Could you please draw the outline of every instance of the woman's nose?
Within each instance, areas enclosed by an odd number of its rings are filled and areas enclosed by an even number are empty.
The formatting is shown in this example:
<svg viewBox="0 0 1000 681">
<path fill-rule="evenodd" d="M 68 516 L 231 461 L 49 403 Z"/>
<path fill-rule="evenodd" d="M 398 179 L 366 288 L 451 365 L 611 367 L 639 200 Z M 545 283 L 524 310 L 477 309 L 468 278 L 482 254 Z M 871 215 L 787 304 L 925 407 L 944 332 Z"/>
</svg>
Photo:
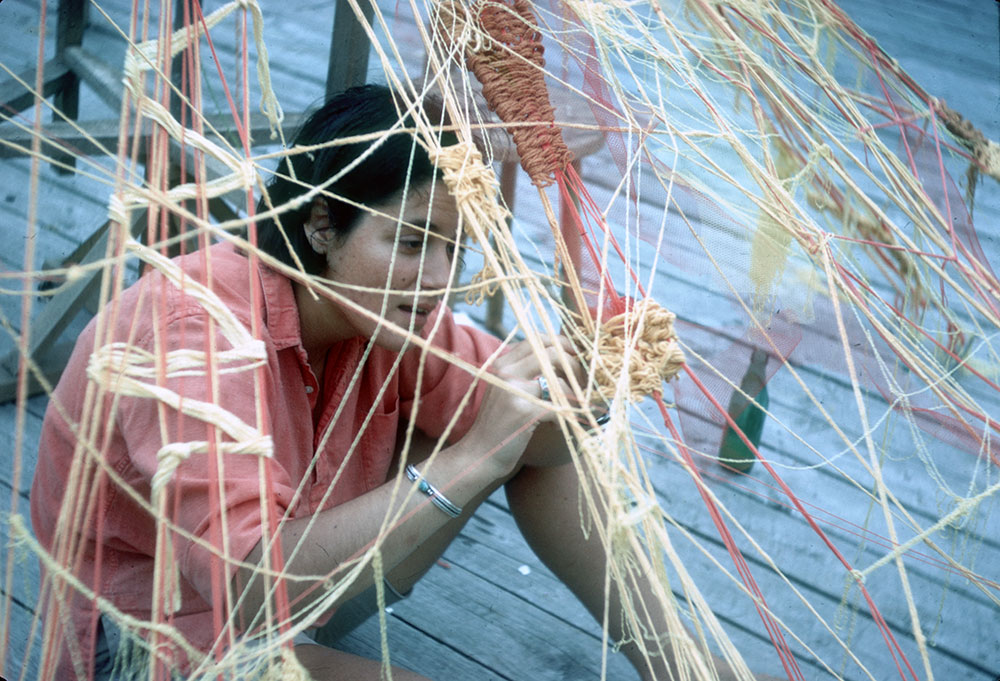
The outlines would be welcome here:
<svg viewBox="0 0 1000 681">
<path fill-rule="evenodd" d="M 452 264 L 448 248 L 442 243 L 428 244 L 424 260 L 421 281 L 421 289 L 441 291 L 446 288 L 450 278 Z"/>
</svg>

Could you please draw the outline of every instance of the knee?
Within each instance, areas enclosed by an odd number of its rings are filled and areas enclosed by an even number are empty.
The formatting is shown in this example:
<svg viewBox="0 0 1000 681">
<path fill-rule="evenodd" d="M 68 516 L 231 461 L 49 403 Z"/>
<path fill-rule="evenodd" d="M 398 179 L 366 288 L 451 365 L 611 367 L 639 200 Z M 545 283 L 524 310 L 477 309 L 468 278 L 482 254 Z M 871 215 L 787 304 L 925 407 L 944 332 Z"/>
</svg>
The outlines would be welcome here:
<svg viewBox="0 0 1000 681">
<path fill-rule="evenodd" d="M 525 467 L 540 468 L 552 468 L 570 464 L 572 460 L 570 450 L 563 433 L 556 423 L 547 422 L 539 425 L 524 451 L 519 464 Z"/>
</svg>

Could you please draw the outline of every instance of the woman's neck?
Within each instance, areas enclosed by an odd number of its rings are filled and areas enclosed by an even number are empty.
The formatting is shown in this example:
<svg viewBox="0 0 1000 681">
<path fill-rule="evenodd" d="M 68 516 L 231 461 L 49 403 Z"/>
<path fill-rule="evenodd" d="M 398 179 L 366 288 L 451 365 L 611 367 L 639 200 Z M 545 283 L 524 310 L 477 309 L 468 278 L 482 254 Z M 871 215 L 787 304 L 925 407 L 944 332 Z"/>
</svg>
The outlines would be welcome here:
<svg viewBox="0 0 1000 681">
<path fill-rule="evenodd" d="M 321 296 L 316 296 L 303 285 L 297 282 L 292 282 L 298 311 L 301 341 L 311 366 L 318 379 L 322 379 L 323 366 L 328 350 L 334 345 L 353 336 L 345 327 L 343 320 L 334 303 Z"/>
</svg>

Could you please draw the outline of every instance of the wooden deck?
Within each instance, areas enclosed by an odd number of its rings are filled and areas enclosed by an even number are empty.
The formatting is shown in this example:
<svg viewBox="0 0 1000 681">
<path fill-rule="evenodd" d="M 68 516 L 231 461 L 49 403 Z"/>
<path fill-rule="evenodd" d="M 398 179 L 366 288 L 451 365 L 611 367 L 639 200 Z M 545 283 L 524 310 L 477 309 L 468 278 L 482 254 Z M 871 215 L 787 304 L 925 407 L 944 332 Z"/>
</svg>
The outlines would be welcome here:
<svg viewBox="0 0 1000 681">
<path fill-rule="evenodd" d="M 438 679 L 551 681 L 599 678 L 602 654 L 600 628 L 526 547 L 499 493 L 489 500 L 410 598 L 393 606 L 388 630 L 393 662 Z M 792 590 L 797 590 L 875 674 L 876 681 L 900 677 L 856 590 L 843 602 L 848 581 L 812 532 L 758 467 L 750 478 L 709 470 L 710 488 L 790 578 L 786 584 L 738 537 L 752 570 L 775 613 L 834 669 L 823 669 L 800 644 L 792 643 L 806 679 L 865 679 Z M 964 114 L 991 139 L 1000 139 L 1000 49 L 997 5 L 987 0 L 914 0 L 903 4 L 845 0 L 839 4 L 927 89 Z M 1000 673 L 1000 520 L 995 496 L 959 527 L 942 530 L 936 538 L 963 565 L 971 565 L 993 585 L 980 590 L 921 546 L 907 560 L 908 574 L 928 640 L 935 680 L 995 681 Z M 762 450 L 855 565 L 866 566 L 885 554 L 888 544 L 886 525 L 871 500 L 872 478 L 858 461 L 813 435 L 826 432 L 819 417 L 804 405 L 789 373 L 782 370 L 770 383 L 771 409 L 787 421 L 788 431 L 769 425 Z M 782 668 L 751 604 L 730 577 L 736 573 L 689 477 L 665 450 L 653 443 L 647 458 L 661 503 L 676 524 L 673 539 L 730 635 L 754 670 L 780 675 Z M 286 111 L 302 110 L 322 99 L 332 16 L 327 2 L 286 0 L 263 6 L 275 91 Z M 87 174 L 59 175 L 46 163 L 39 169 L 37 262 L 58 262 L 106 219 L 109 178 L 78 164 Z M 9 524 L 0 521 L 0 563 L 13 555 L 13 576 L 0 613 L 10 624 L 0 675 L 7 679 L 36 678 L 39 640 L 31 619 L 39 581 L 36 560 L 6 542 Z M 20 412 L 14 403 L 0 405 L 0 501 L 0 512 L 27 514 L 29 488 L 46 397 L 31 398 Z M 21 272 L 30 200 L 31 162 L 25 158 L 0 158 L 0 273 Z M 919 474 L 925 465 L 890 441 L 885 454 L 899 465 L 885 466 L 903 505 L 925 528 L 951 509 L 938 484 Z M 0 6 L 0 63 L 17 72 L 36 63 L 38 9 L 32 0 L 5 0 Z M 893 566 L 872 574 L 866 583 L 921 679 L 925 678 Z M 974 456 L 955 450 L 934 453 L 941 481 L 964 494 L 976 474 L 996 482 L 997 468 L 983 469 Z M 996 268 L 1000 263 L 1000 190 L 988 184 L 981 188 L 975 215 L 982 245 Z M 820 399 L 833 413 L 854 401 L 849 384 L 834 373 L 802 365 Z M 94 10 L 83 47 L 106 54 L 125 53 L 119 34 Z M 546 233 L 532 191 L 522 191 L 515 209 L 517 230 L 527 238 Z M 598 155 L 584 161 L 584 178 L 596 196 L 611 189 L 608 158 Z M 373 657 L 380 653 L 377 622 L 369 621 L 345 641 L 348 650 Z M 698 300 L 703 281 L 674 270 L 664 276 L 676 300 Z M 85 88 L 81 117 L 96 120 L 118 116 Z M 19 330 L 22 297 L 3 294 L 0 305 L 4 321 Z M 396 40 L 417 55 L 412 25 L 400 18 L 389 30 Z M 633 679 L 635 675 L 620 654 L 610 654 L 608 679 Z M 100 4 L 115 21 L 126 21 L 130 2 L 106 0 Z M 220 66 L 229 77 L 236 73 L 233 46 L 221 45 Z M 982 390 L 974 395 L 993 415 L 1000 415 L 1000 397 Z M 735 340 L 722 333 L 696 341 L 716 350 Z M 834 459 L 835 465 L 817 466 L 811 447 Z M 723 325 L 682 309 L 681 320 Z M 46 44 L 53 44 L 54 12 L 50 6 Z M 63 335 L 70 339 L 86 320 L 85 313 Z M 848 438 L 861 436 L 856 424 L 845 423 Z M 832 339 L 810 338 L 819 353 Z M 384 10 L 391 19 L 398 3 L 385 0 Z M 3 289 L 17 289 L 19 280 L 0 280 Z M 638 439 L 646 443 L 640 418 L 636 419 Z M 11 123 L 0 123 L 0 138 L 11 131 Z M 465 309 L 473 318 L 482 318 L 480 309 Z"/>
</svg>

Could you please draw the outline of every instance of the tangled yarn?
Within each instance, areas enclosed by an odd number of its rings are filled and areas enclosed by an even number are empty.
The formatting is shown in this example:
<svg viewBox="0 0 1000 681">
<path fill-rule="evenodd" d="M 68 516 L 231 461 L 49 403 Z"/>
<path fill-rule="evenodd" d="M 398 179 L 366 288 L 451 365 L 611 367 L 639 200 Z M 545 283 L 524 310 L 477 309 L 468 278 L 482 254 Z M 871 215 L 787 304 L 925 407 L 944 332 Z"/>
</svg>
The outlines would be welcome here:
<svg viewBox="0 0 1000 681">
<path fill-rule="evenodd" d="M 572 156 L 557 127 L 544 78 L 544 50 L 528 0 L 490 1 L 479 0 L 467 8 L 460 0 L 445 0 L 439 7 L 436 23 L 437 31 L 447 44 L 456 46 L 463 50 L 467 66 L 483 85 L 483 94 L 490 108 L 509 126 L 522 166 L 537 187 L 547 186 L 553 182 L 553 174 L 572 162 Z"/>
<path fill-rule="evenodd" d="M 634 402 L 662 389 L 662 383 L 673 378 L 684 364 L 685 358 L 676 338 L 674 327 L 675 315 L 651 299 L 630 303 L 624 313 L 615 316 L 603 323 L 599 330 L 594 352 L 598 355 L 594 376 L 598 391 L 603 398 L 609 400 L 614 397 L 619 377 L 623 374 L 626 360 L 628 364 L 629 398 Z"/>
<path fill-rule="evenodd" d="M 954 135 L 962 145 L 969 150 L 982 171 L 995 179 L 1000 180 L 1000 145 L 986 138 L 984 134 L 961 115 L 947 106 L 943 100 L 935 100 L 933 107 L 935 112 L 940 118 L 948 131 Z"/>
<path fill-rule="evenodd" d="M 454 196 L 460 211 L 471 203 L 490 214 L 484 217 L 490 222 L 503 221 L 509 217 L 509 212 L 498 202 L 499 186 L 493 169 L 485 164 L 479 151 L 474 145 L 468 142 L 461 142 L 457 144 L 439 147 L 434 152 L 434 161 L 440 170 L 450 194 Z M 466 224 L 466 232 L 470 229 Z"/>
<path fill-rule="evenodd" d="M 475 219 L 482 224 L 500 224 L 509 217 L 509 212 L 498 200 L 499 188 L 496 176 L 491 167 L 484 164 L 479 150 L 469 142 L 461 142 L 454 145 L 439 147 L 435 152 L 435 163 L 439 167 L 449 192 L 455 199 L 461 215 L 466 216 L 465 231 L 471 236 L 475 236 L 468 219 Z M 469 304 L 480 305 L 486 297 L 494 295 L 499 287 L 499 280 L 493 267 L 487 261 L 481 271 L 472 278 L 466 300 Z"/>
</svg>

